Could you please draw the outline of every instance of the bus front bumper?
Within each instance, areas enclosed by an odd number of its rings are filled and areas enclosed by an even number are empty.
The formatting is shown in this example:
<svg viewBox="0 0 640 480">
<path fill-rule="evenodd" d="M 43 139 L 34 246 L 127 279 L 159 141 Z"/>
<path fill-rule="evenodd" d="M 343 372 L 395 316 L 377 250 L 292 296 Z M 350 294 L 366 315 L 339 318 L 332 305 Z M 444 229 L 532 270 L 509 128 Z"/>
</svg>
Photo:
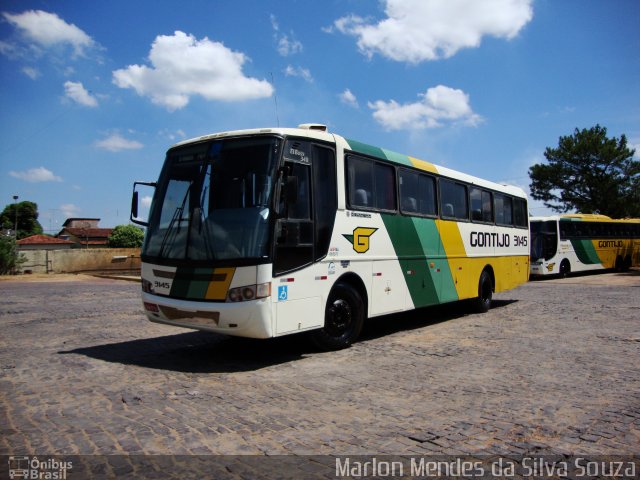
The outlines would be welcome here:
<svg viewBox="0 0 640 480">
<path fill-rule="evenodd" d="M 251 338 L 269 338 L 273 336 L 271 301 L 270 297 L 257 300 L 231 303 L 223 302 L 208 303 L 171 299 L 143 292 L 142 297 L 145 313 L 150 321 L 175 326 Z"/>
<path fill-rule="evenodd" d="M 533 276 L 538 276 L 547 275 L 555 273 L 554 271 L 556 263 L 547 263 L 540 261 L 535 262 L 531 262 L 530 267 L 530 274 Z"/>
</svg>

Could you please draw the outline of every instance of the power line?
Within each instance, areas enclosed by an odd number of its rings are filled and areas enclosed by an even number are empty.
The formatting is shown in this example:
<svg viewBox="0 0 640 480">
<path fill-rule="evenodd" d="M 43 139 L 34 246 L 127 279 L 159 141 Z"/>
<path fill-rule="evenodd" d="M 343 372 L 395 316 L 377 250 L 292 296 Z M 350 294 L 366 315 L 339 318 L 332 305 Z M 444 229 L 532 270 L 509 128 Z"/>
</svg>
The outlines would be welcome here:
<svg viewBox="0 0 640 480">
<path fill-rule="evenodd" d="M 69 113 L 69 110 L 64 110 L 61 114 L 57 116 L 52 120 L 41 127 L 21 140 L 20 140 L 15 144 L 6 149 L 1 151 L 0 154 L 4 155 L 13 151 L 45 130 L 51 126 L 59 120 L 64 116 Z"/>
<path fill-rule="evenodd" d="M 278 110 L 277 95 L 275 87 L 275 82 L 274 77 L 272 72 L 269 72 L 271 76 L 272 80 L 272 84 L 274 85 L 274 97 L 275 109 L 277 124 L 278 129 L 280 125 L 279 122 L 279 115 Z"/>
</svg>

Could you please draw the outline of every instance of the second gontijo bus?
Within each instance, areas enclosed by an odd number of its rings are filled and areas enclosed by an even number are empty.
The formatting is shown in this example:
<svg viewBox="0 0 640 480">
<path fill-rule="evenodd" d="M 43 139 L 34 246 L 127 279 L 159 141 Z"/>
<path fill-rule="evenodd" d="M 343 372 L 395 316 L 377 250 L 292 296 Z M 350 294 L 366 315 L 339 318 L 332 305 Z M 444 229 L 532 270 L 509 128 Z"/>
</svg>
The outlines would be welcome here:
<svg viewBox="0 0 640 480">
<path fill-rule="evenodd" d="M 623 270 L 640 265 L 640 219 L 626 219 L 616 220 L 604 215 L 588 214 L 566 214 L 544 217 L 534 217 L 530 218 L 531 238 L 531 274 L 535 276 L 556 275 L 565 276 L 572 272 L 579 272 L 610 269 Z"/>
<path fill-rule="evenodd" d="M 151 321 L 239 336 L 265 338 L 309 331 L 320 348 L 333 349 L 348 347 L 358 336 L 366 318 L 464 299 L 473 299 L 478 311 L 489 309 L 493 293 L 513 288 L 527 281 L 529 273 L 529 234 L 526 196 L 521 189 L 489 182 L 426 162 L 328 133 L 324 126 L 310 124 L 294 129 L 279 128 L 228 132 L 204 136 L 170 147 L 158 181 L 149 185 L 155 186 L 142 253 L 142 285 L 144 310 Z M 131 219 L 137 218 L 138 190 L 135 184 Z"/>
</svg>

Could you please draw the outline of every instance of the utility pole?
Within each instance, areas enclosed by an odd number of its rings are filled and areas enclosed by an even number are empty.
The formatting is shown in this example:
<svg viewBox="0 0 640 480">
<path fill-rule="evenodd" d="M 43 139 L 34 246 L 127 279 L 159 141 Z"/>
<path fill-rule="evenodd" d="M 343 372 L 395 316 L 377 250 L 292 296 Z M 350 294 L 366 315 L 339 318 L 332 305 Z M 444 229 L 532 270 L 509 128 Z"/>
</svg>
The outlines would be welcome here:
<svg viewBox="0 0 640 480">
<path fill-rule="evenodd" d="M 13 247 L 14 251 L 14 262 L 12 270 L 13 275 L 17 273 L 18 252 L 17 245 L 17 234 L 18 216 L 17 201 L 19 197 L 18 195 L 13 195 L 15 215 L 14 234 L 14 243 Z"/>
<path fill-rule="evenodd" d="M 15 216 L 15 220 L 14 237 L 17 242 L 17 232 L 18 216 L 17 201 L 19 197 L 18 195 L 14 195 L 13 197 L 14 203 Z"/>
</svg>

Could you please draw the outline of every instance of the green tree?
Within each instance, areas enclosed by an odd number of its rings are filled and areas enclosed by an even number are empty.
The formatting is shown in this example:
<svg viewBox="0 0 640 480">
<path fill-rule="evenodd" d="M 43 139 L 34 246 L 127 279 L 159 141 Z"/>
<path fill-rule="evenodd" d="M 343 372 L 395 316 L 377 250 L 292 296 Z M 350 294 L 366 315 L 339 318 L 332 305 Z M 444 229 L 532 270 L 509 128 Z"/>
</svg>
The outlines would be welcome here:
<svg viewBox="0 0 640 480">
<path fill-rule="evenodd" d="M 133 248 L 140 247 L 143 242 L 144 234 L 143 230 L 133 225 L 119 225 L 114 228 L 108 239 L 108 245 L 113 248 Z"/>
<path fill-rule="evenodd" d="M 38 221 L 38 208 L 36 203 L 28 201 L 23 202 L 8 204 L 4 209 L 0 215 L 0 224 L 2 229 L 14 231 L 16 219 L 16 209 L 17 211 L 17 239 L 21 239 L 29 236 L 43 233 L 42 227 Z"/>
<path fill-rule="evenodd" d="M 600 213 L 616 218 L 640 216 L 640 162 L 633 160 L 635 150 L 627 147 L 627 140 L 624 134 L 619 138 L 608 138 L 606 128 L 597 125 L 589 129 L 580 130 L 576 128 L 572 136 L 560 136 L 557 148 L 547 147 L 544 154 L 549 164 L 536 164 L 529 168 L 531 195 L 535 200 L 542 200 L 547 207 L 559 212 L 575 210 L 581 213 Z"/>
<path fill-rule="evenodd" d="M 26 257 L 22 254 L 18 254 L 16 247 L 14 236 L 8 236 L 0 233 L 0 275 L 4 275 L 10 273 L 26 261 Z"/>
</svg>

